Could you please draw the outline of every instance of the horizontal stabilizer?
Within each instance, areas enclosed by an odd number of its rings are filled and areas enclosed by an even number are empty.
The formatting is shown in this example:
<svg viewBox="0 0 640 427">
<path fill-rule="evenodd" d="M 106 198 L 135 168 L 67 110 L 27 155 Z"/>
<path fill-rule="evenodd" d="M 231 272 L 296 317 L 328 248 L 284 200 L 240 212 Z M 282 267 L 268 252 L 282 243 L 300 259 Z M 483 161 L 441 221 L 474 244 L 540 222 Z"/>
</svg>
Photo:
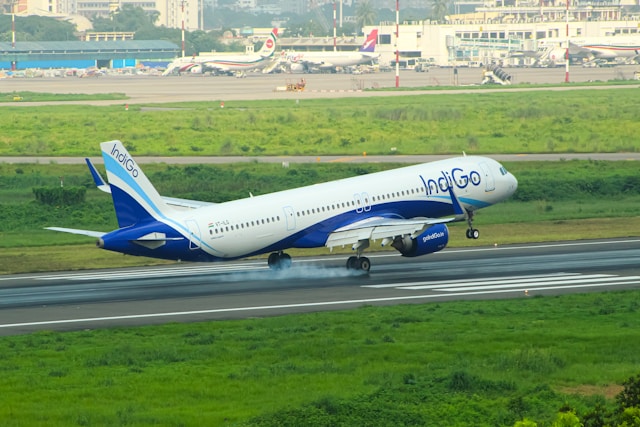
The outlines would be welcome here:
<svg viewBox="0 0 640 427">
<path fill-rule="evenodd" d="M 164 245 L 169 241 L 176 241 L 183 240 L 183 237 L 167 238 L 165 233 L 153 232 L 132 241 L 134 243 L 147 248 L 152 249 L 156 249 Z"/>
<path fill-rule="evenodd" d="M 53 227 L 47 227 L 44 229 L 55 231 L 68 233 L 73 234 L 85 235 L 91 237 L 99 238 L 103 236 L 108 233 L 88 230 L 73 229 L 69 228 Z"/>
</svg>

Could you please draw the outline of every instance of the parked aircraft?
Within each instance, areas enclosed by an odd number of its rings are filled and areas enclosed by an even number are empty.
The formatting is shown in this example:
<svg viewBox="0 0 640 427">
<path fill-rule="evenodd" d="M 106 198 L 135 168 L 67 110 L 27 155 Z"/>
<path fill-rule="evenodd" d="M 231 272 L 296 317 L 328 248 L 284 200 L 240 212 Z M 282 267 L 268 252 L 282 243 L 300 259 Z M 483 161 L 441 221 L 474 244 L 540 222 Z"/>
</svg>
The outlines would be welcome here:
<svg viewBox="0 0 640 427">
<path fill-rule="evenodd" d="M 349 52 L 342 51 L 306 52 L 282 52 L 281 59 L 287 62 L 289 66 L 295 69 L 296 67 L 308 70 L 315 68 L 322 70 L 334 69 L 337 67 L 345 67 L 368 63 L 379 57 L 379 54 L 375 53 L 375 49 L 377 41 L 378 29 L 373 29 L 361 47 L 358 51 Z"/>
<path fill-rule="evenodd" d="M 575 38 L 570 40 L 570 43 L 574 44 L 590 52 L 595 58 L 602 59 L 613 59 L 618 57 L 623 58 L 633 58 L 640 55 L 640 35 L 634 36 L 616 36 L 606 37 L 584 38 Z"/>
<path fill-rule="evenodd" d="M 195 70 L 202 72 L 210 71 L 214 73 L 225 73 L 242 72 L 263 67 L 273 60 L 278 33 L 278 29 L 274 28 L 260 50 L 254 54 L 229 54 L 209 55 L 185 57 L 178 58 L 169 64 L 163 75 L 167 75 L 176 72 L 192 72 Z"/>
<path fill-rule="evenodd" d="M 616 58 L 634 58 L 640 55 L 640 36 L 609 36 L 605 37 L 593 37 L 589 38 L 577 37 L 570 38 L 569 43 L 569 54 L 572 56 L 579 56 L 590 59 L 603 59 L 612 60 Z M 566 39 L 554 38 L 542 39 L 538 41 L 538 51 L 541 57 L 545 57 L 557 63 L 565 61 L 566 53 Z"/>
<path fill-rule="evenodd" d="M 87 162 L 99 188 L 111 193 L 119 226 L 114 232 L 103 232 L 54 227 L 47 229 L 96 237 L 98 247 L 125 254 L 187 261 L 221 261 L 269 253 L 268 265 L 275 269 L 288 268 L 292 258 L 284 251 L 289 248 L 338 247 L 350 246 L 356 254 L 347 260 L 347 269 L 369 271 L 371 261 L 362 255 L 371 242 L 379 241 L 382 246 L 390 245 L 407 258 L 438 252 L 448 244 L 449 231 L 446 224 L 455 221 L 468 221 L 467 238 L 479 238 L 479 232 L 471 226 L 474 212 L 504 200 L 514 193 L 517 187 L 517 179 L 497 162 L 487 157 L 466 156 L 417 165 L 216 204 L 180 199 L 162 198 L 119 140 L 100 143 L 108 180 L 107 185 L 87 158 Z"/>
</svg>

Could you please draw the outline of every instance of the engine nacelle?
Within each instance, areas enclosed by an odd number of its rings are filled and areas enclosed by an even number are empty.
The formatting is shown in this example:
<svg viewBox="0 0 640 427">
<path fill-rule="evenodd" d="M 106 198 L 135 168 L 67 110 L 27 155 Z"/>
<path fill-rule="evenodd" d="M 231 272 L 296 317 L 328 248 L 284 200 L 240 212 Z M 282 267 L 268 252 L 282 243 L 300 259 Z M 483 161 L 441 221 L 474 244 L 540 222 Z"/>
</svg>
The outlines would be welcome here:
<svg viewBox="0 0 640 427">
<path fill-rule="evenodd" d="M 446 224 L 437 224 L 429 228 L 413 240 L 409 235 L 396 237 L 391 245 L 401 253 L 404 257 L 415 257 L 437 252 L 445 248 L 448 242 L 449 233 Z"/>
</svg>

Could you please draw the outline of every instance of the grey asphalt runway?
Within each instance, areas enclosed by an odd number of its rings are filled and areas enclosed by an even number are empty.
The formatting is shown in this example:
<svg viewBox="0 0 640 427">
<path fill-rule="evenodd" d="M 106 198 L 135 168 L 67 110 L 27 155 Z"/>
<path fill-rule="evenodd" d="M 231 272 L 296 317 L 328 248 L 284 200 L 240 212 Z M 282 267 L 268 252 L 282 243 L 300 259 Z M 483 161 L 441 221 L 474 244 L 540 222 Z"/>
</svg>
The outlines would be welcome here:
<svg viewBox="0 0 640 427">
<path fill-rule="evenodd" d="M 179 76 L 108 76 L 82 79 L 75 77 L 56 78 L 8 79 L 0 80 L 0 92 L 26 91 L 54 93 L 123 93 L 129 96 L 128 100 L 64 102 L 67 104 L 115 105 L 196 101 L 212 101 L 212 107 L 219 108 L 221 101 L 240 100 L 292 100 L 298 102 L 314 98 L 362 97 L 454 93 L 465 93 L 463 88 L 454 91 L 436 90 L 438 86 L 457 84 L 461 86 L 479 85 L 482 80 L 481 68 L 460 68 L 456 78 L 452 68 L 435 68 L 425 74 L 407 70 L 400 73 L 400 87 L 404 89 L 431 86 L 432 90 L 383 91 L 371 92 L 363 89 L 395 87 L 395 72 L 356 75 L 346 74 L 269 74 L 251 73 L 245 78 L 222 76 L 187 75 Z M 625 65 L 609 68 L 591 68 L 573 67 L 570 76 L 570 82 L 603 81 L 622 79 L 631 79 L 640 66 Z M 513 83 L 564 83 L 565 68 L 511 68 L 506 70 L 513 75 Z M 276 89 L 304 77 L 308 85 L 304 92 L 283 92 Z M 52 103 L 9 102 L 0 104 L 4 106 L 22 106 L 52 104 Z M 530 88 L 506 89 L 495 85 L 491 90 L 497 91 L 508 90 L 528 91 L 540 89 Z M 561 86 L 549 90 L 574 90 L 574 86 Z M 630 90 L 638 86 L 623 86 L 621 90 Z M 603 87 L 592 87 L 593 91 Z"/>
<path fill-rule="evenodd" d="M 371 254 L 372 268 L 370 275 L 353 275 L 344 268 L 346 256 L 295 259 L 291 271 L 269 272 L 264 259 L 216 264 L 179 264 L 167 267 L 137 268 L 8 276 L 0 276 L 0 335 L 11 335 L 43 330 L 71 330 L 222 319 L 234 319 L 315 311 L 347 309 L 367 305 L 404 304 L 466 299 L 513 298 L 515 307 L 519 298 L 566 293 L 640 288 L 640 238 L 505 246 L 498 245 L 471 249 L 450 249 L 420 258 L 406 259 L 394 254 Z"/>
</svg>

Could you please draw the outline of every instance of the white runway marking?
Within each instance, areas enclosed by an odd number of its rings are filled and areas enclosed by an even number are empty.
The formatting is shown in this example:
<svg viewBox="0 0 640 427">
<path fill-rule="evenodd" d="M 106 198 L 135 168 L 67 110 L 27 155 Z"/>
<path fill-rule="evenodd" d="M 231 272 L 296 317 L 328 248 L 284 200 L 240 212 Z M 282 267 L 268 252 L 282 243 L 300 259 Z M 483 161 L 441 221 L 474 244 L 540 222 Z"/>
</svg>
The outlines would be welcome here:
<svg viewBox="0 0 640 427">
<path fill-rule="evenodd" d="M 155 313 L 145 313 L 125 315 L 87 318 L 55 319 L 43 321 L 5 324 L 0 324 L 0 328 L 9 328 L 98 322 L 152 318 L 171 318 L 207 314 L 260 311 L 279 309 L 292 309 L 310 307 L 322 307 L 377 303 L 384 302 L 398 302 L 414 300 L 424 300 L 450 297 L 454 295 L 461 296 L 468 296 L 503 293 L 521 293 L 527 290 L 531 292 L 537 291 L 593 287 L 604 287 L 629 284 L 640 284 L 640 276 L 590 275 L 584 275 L 572 273 L 560 273 L 551 275 L 529 276 L 513 276 L 504 280 L 522 280 L 522 284 L 515 288 L 503 288 L 504 284 L 502 277 L 494 280 L 479 279 L 464 281 L 443 281 L 436 284 L 434 289 L 440 291 L 439 293 L 345 300 L 309 302 L 305 302 L 290 304 L 240 307 L 216 308 L 201 310 Z M 402 284 L 377 285 L 377 289 L 394 286 L 399 289 L 405 289 Z M 538 281 L 547 278 L 563 278 L 562 280 Z M 481 286 L 470 286 L 474 283 L 489 283 Z M 477 290 L 464 290 L 471 287 Z"/>
<path fill-rule="evenodd" d="M 556 289 L 572 287 L 611 286 L 625 284 L 640 284 L 640 276 L 622 276 L 603 274 L 594 274 L 590 275 L 574 273 L 558 273 L 546 275 L 533 275 L 513 276 L 497 278 L 484 278 L 464 280 L 424 281 L 420 282 L 373 285 L 363 285 L 367 288 L 393 288 L 403 290 L 431 290 L 443 292 L 466 292 L 495 290 L 496 291 L 515 289 L 520 290 L 533 289 Z"/>
</svg>

